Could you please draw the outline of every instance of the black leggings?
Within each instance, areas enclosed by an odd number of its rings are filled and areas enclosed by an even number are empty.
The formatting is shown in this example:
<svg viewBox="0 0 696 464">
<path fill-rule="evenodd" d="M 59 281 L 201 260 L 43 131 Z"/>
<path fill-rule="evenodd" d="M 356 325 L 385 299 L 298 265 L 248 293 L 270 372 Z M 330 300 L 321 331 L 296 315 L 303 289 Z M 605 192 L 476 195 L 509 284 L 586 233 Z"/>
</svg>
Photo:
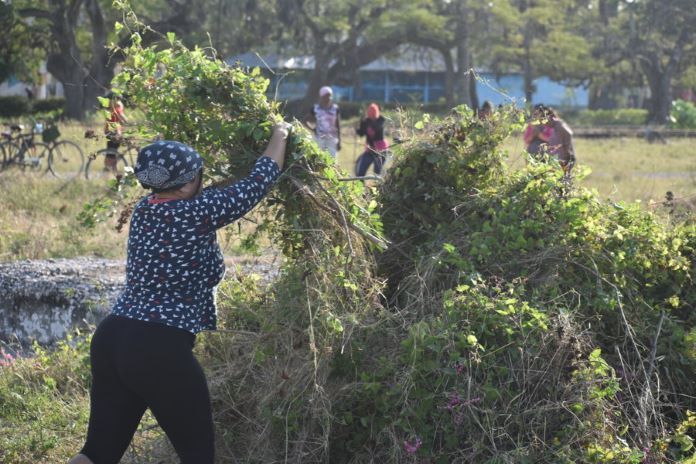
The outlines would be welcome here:
<svg viewBox="0 0 696 464">
<path fill-rule="evenodd" d="M 117 464 L 130 443 L 145 410 L 148 406 L 172 443 L 183 464 L 212 464 L 214 460 L 214 436 L 209 394 L 204 374 L 192 351 L 195 335 L 182 329 L 110 315 L 100 323 L 92 339 L 90 350 L 93 381 L 91 389 L 91 409 L 86 443 L 81 452 L 97 464 Z"/>
</svg>

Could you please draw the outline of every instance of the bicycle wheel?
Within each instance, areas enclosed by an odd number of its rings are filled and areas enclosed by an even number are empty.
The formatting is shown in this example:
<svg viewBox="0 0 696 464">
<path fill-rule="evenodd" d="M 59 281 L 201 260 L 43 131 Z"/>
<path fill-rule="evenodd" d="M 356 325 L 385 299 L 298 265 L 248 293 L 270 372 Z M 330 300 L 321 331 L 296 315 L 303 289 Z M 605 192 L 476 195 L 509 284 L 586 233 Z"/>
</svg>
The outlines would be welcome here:
<svg viewBox="0 0 696 464">
<path fill-rule="evenodd" d="M 125 169 L 129 164 L 122 154 L 116 150 L 107 148 L 100 150 L 89 156 L 85 168 L 85 178 L 91 180 L 98 180 L 103 179 L 105 180 L 119 178 L 124 175 Z"/>
<path fill-rule="evenodd" d="M 134 166 L 135 162 L 136 162 L 138 153 L 138 149 L 134 147 L 129 147 L 126 151 L 124 155 L 124 157 L 127 161 L 127 165 Z"/>
<path fill-rule="evenodd" d="M 5 169 L 6 166 L 8 162 L 8 152 L 11 148 L 9 142 L 3 142 L 5 143 L 0 143 L 0 171 L 4 169 Z"/>
<path fill-rule="evenodd" d="M 50 149 L 48 145 L 40 142 L 34 142 L 30 145 L 25 147 L 23 158 L 20 165 L 22 170 L 28 170 L 32 172 L 39 172 L 41 171 L 48 172 L 48 162 L 50 154 Z"/>
<path fill-rule="evenodd" d="M 5 169 L 15 162 L 15 156 L 19 153 L 19 148 L 14 142 L 10 141 L 6 141 L 0 145 L 1 146 L 1 150 L 2 164 L 1 169 Z"/>
<path fill-rule="evenodd" d="M 81 173 L 84 166 L 84 156 L 82 151 L 78 145 L 70 141 L 62 141 L 57 143 L 51 148 L 48 160 L 48 165 L 51 172 L 55 177 L 66 179 L 74 179 Z"/>
</svg>

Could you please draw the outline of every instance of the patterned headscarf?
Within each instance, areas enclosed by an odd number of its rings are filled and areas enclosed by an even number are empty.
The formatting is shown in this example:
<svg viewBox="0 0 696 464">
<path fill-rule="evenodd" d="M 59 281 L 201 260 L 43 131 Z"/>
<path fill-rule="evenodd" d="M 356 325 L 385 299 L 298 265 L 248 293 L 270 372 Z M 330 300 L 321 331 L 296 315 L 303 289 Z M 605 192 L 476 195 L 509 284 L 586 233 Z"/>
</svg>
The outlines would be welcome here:
<svg viewBox="0 0 696 464">
<path fill-rule="evenodd" d="M 188 145 L 174 141 L 159 141 L 146 146 L 139 151 L 134 171 L 137 178 L 145 188 L 161 190 L 167 190 L 180 187 L 194 180 L 203 166 L 203 161 L 198 152 Z"/>
</svg>

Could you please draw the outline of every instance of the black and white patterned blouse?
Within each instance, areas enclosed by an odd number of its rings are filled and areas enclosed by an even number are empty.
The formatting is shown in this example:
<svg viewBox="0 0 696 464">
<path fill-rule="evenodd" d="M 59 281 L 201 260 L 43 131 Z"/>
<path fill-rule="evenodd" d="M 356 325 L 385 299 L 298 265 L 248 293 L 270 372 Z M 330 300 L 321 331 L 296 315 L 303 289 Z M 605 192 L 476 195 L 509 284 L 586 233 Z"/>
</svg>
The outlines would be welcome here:
<svg viewBox="0 0 696 464">
<path fill-rule="evenodd" d="M 135 319 L 159 323 L 187 330 L 193 333 L 216 329 L 215 288 L 224 276 L 225 270 L 222 253 L 217 242 L 216 230 L 237 220 L 259 203 L 280 173 L 278 165 L 270 157 L 260 157 L 248 177 L 228 187 L 205 189 L 199 196 L 186 200 L 158 200 L 151 195 L 140 200 L 133 210 L 128 240 L 126 274 L 126 285 L 112 310 L 113 314 Z"/>
</svg>

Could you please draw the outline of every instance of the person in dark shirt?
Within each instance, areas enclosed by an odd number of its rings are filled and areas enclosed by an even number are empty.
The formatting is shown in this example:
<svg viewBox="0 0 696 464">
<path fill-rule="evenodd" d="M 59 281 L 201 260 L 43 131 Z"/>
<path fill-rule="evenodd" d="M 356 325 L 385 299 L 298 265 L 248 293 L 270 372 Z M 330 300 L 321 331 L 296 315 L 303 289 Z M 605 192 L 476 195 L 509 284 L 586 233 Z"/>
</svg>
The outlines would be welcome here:
<svg viewBox="0 0 696 464">
<path fill-rule="evenodd" d="M 197 332 L 216 329 L 215 290 L 226 270 L 215 232 L 242 217 L 261 201 L 279 175 L 283 165 L 288 129 L 285 124 L 277 124 L 265 152 L 257 161 L 249 176 L 237 182 L 228 181 L 202 190 L 203 159 L 192 147 L 173 141 L 157 141 L 140 150 L 134 172 L 141 184 L 154 192 L 139 201 L 133 210 L 128 240 L 125 286 L 109 315 L 99 325 L 91 341 L 90 352 L 92 378 L 90 412 L 86 443 L 69 464 L 101 464 L 118 463 L 129 444 L 145 410 L 149 408 L 170 440 L 183 464 L 214 464 L 214 435 L 209 393 L 204 373 L 192 352 Z"/>
<path fill-rule="evenodd" d="M 479 119 L 484 120 L 489 119 L 493 112 L 493 107 L 490 101 L 486 100 L 478 111 L 478 115 Z"/>
<path fill-rule="evenodd" d="M 366 137 L 366 144 L 365 151 L 361 154 L 356 163 L 356 175 L 359 177 L 364 177 L 370 165 L 374 165 L 374 171 L 377 176 L 381 174 L 385 159 L 385 153 L 389 146 L 384 137 L 384 128 L 385 118 L 380 115 L 380 108 L 375 102 L 368 106 L 366 113 L 366 117 L 361 120 L 359 126 L 356 130 L 357 135 Z"/>
</svg>

